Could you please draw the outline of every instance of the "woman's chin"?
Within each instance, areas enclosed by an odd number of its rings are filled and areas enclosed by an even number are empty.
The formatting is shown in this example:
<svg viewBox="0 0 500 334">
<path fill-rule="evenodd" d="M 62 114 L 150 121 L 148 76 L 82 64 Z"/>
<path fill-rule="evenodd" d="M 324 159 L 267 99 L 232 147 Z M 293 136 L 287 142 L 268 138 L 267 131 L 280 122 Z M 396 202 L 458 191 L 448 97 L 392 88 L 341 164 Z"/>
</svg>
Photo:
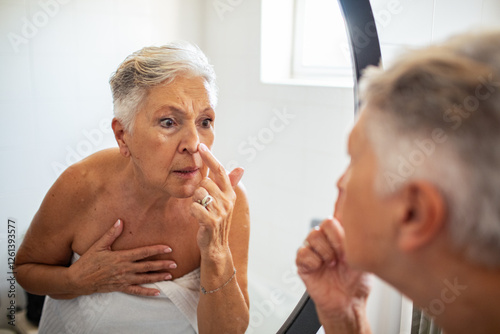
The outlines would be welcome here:
<svg viewBox="0 0 500 334">
<path fill-rule="evenodd" d="M 193 196 L 195 191 L 196 190 L 198 186 L 184 186 L 176 189 L 172 189 L 170 192 L 170 195 L 176 198 L 188 198 Z"/>
</svg>

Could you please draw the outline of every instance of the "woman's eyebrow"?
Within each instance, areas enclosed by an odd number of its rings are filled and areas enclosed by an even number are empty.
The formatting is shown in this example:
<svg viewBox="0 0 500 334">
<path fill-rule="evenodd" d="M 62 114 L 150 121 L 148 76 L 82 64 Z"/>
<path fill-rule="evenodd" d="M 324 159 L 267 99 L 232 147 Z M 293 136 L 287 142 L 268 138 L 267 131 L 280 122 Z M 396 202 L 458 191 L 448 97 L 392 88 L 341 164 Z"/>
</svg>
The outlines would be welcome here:
<svg viewBox="0 0 500 334">
<path fill-rule="evenodd" d="M 208 106 L 204 109 L 203 109 L 201 113 L 209 112 L 214 113 L 215 113 L 214 109 L 210 106 Z"/>
</svg>

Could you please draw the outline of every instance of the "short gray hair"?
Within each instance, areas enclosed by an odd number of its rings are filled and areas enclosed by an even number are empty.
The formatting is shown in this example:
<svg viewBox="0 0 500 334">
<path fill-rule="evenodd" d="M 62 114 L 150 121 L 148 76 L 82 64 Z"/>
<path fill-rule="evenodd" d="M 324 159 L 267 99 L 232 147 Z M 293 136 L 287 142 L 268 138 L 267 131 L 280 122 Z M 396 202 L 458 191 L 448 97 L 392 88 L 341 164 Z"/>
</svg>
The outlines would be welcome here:
<svg viewBox="0 0 500 334">
<path fill-rule="evenodd" d="M 131 132 L 136 113 L 152 87 L 162 84 L 169 84 L 178 76 L 201 77 L 205 80 L 205 86 L 207 90 L 212 108 L 217 105 L 217 92 L 215 71 L 204 54 L 196 45 L 185 42 L 177 42 L 158 47 L 153 46 L 144 48 L 131 54 L 124 60 L 110 79 L 110 84 L 112 92 L 115 117 L 122 123 L 126 131 Z"/>
<path fill-rule="evenodd" d="M 500 152 L 497 148 L 500 142 L 500 31 L 468 34 L 457 36 L 438 46 L 432 46 L 405 54 L 384 72 L 379 68 L 369 68 L 362 79 L 360 97 L 368 108 L 367 133 L 374 147 L 380 168 L 375 187 L 383 194 L 393 193 L 408 181 L 418 179 L 428 180 L 438 187 L 447 202 L 448 210 L 448 229 L 455 244 L 472 261 L 493 267 L 500 267 Z"/>
</svg>

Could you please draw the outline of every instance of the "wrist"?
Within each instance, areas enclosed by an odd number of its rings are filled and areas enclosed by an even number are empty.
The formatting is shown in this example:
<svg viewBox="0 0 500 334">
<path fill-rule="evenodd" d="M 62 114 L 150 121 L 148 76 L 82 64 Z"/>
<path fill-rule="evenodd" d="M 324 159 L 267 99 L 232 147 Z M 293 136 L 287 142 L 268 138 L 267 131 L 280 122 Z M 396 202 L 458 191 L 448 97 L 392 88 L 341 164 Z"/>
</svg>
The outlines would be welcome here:
<svg viewBox="0 0 500 334">
<path fill-rule="evenodd" d="M 65 269 L 63 274 L 64 276 L 63 282 L 64 282 L 63 288 L 65 292 L 60 295 L 66 295 L 77 296 L 89 294 L 87 293 L 82 285 L 82 283 L 72 266 Z"/>
<path fill-rule="evenodd" d="M 318 317 L 325 330 L 325 333 L 346 334 L 371 334 L 370 328 L 366 314 L 366 301 L 346 308 L 342 310 L 337 309 L 335 310 L 322 310 L 317 308 Z"/>
<path fill-rule="evenodd" d="M 224 247 L 220 247 L 216 248 L 214 247 L 201 251 L 201 264 L 203 265 L 210 266 L 225 267 L 228 262 L 232 263 L 232 255 L 228 246 Z"/>
<path fill-rule="evenodd" d="M 201 277 L 201 284 L 207 292 L 215 289 L 232 280 L 230 278 L 235 276 L 235 268 L 231 254 L 228 250 L 221 252 L 215 252 L 208 254 L 202 254 L 200 267 Z"/>
</svg>

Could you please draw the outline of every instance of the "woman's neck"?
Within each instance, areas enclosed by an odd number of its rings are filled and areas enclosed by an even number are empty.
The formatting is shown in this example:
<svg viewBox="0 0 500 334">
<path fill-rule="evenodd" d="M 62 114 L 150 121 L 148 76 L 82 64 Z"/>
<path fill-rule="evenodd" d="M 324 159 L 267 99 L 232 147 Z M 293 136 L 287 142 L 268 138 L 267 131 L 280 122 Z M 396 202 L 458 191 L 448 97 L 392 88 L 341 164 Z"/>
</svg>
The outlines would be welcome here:
<svg viewBox="0 0 500 334">
<path fill-rule="evenodd" d="M 148 214 L 148 212 L 159 210 L 164 210 L 169 206 L 178 201 L 178 199 L 174 197 L 163 189 L 159 189 L 148 183 L 141 171 L 135 166 L 130 159 L 121 175 L 122 183 L 122 190 L 127 199 L 133 200 L 135 205 L 141 214 Z"/>
</svg>

